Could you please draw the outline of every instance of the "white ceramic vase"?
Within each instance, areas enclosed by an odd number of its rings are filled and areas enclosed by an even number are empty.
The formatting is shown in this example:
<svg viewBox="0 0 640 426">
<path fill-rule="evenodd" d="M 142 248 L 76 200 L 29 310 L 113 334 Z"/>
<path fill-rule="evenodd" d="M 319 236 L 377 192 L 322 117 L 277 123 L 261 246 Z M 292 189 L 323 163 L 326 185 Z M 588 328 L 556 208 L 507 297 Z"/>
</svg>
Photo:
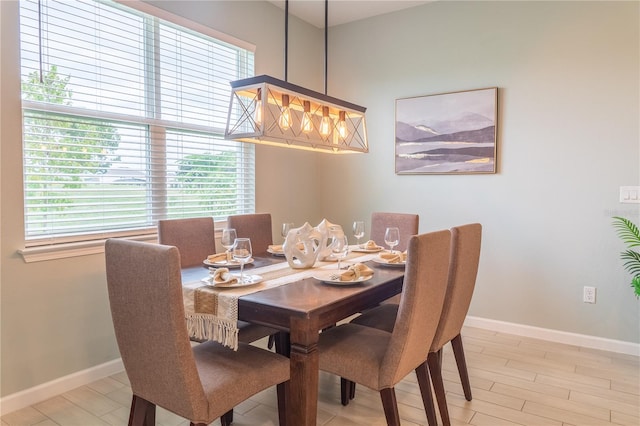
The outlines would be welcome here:
<svg viewBox="0 0 640 426">
<path fill-rule="evenodd" d="M 285 239 L 283 246 L 284 255 L 291 268 L 297 269 L 312 268 L 318 257 L 322 235 L 317 228 L 312 227 L 307 221 L 303 226 L 296 228 L 290 230 Z"/>
<path fill-rule="evenodd" d="M 343 236 L 344 232 L 341 226 L 330 222 L 326 219 L 323 219 L 316 227 L 317 231 L 321 234 L 321 239 L 318 257 L 319 260 L 323 260 L 331 256 L 333 247 L 332 238 L 334 236 Z"/>
</svg>

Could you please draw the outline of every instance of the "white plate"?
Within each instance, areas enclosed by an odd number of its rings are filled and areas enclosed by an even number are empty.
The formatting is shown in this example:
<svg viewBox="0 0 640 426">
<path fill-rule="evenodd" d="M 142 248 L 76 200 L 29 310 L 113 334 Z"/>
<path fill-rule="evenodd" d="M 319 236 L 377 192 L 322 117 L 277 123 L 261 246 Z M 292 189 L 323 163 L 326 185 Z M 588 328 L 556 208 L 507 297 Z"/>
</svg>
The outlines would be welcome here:
<svg viewBox="0 0 640 426">
<path fill-rule="evenodd" d="M 203 278 L 201 282 L 205 282 L 208 286 L 220 289 L 225 289 L 240 288 L 258 284 L 263 281 L 263 277 L 259 275 L 252 275 L 244 274 L 244 283 L 237 282 L 232 284 L 224 283 L 220 283 L 212 284 L 211 279 L 209 278 Z M 234 276 L 239 278 L 239 274 L 234 274 Z"/>
<path fill-rule="evenodd" d="M 213 267 L 239 268 L 241 265 L 240 263 L 234 260 L 229 261 L 225 260 L 218 261 L 214 262 L 212 262 L 207 259 L 206 258 L 203 262 L 205 265 Z M 245 265 L 250 264 L 255 260 L 253 258 L 249 258 L 249 259 L 245 264 Z"/>
<path fill-rule="evenodd" d="M 275 256 L 277 256 L 284 257 L 285 255 L 283 251 L 274 251 L 269 248 L 268 247 L 267 252 Z"/>
<path fill-rule="evenodd" d="M 406 261 L 404 262 L 391 263 L 383 259 L 378 257 L 379 258 L 375 258 L 371 259 L 372 261 L 381 265 L 392 267 L 400 267 L 404 268 L 406 265 Z"/>
<path fill-rule="evenodd" d="M 372 275 L 366 276 L 362 276 L 352 281 L 341 281 L 339 277 L 335 279 L 330 278 L 334 275 L 338 275 L 341 274 L 342 272 L 335 270 L 322 270 L 324 271 L 319 271 L 312 277 L 327 284 L 347 286 L 361 283 L 366 281 L 372 278 Z"/>
<path fill-rule="evenodd" d="M 379 246 L 377 248 L 373 249 L 368 249 L 357 246 L 350 250 L 353 252 L 370 253 L 375 253 L 384 250 L 384 248 Z"/>
</svg>

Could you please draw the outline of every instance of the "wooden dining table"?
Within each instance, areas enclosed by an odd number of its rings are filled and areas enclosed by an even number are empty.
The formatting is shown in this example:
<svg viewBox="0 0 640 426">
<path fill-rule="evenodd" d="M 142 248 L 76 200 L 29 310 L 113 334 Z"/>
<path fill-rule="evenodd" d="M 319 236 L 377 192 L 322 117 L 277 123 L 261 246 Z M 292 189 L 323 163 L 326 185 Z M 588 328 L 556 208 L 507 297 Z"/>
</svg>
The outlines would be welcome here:
<svg viewBox="0 0 640 426">
<path fill-rule="evenodd" d="M 305 278 L 288 284 L 262 290 L 241 296 L 238 300 L 238 319 L 274 328 L 280 330 L 280 343 L 284 345 L 286 354 L 290 357 L 291 372 L 287 422 L 289 426 L 309 426 L 316 425 L 318 395 L 319 367 L 318 341 L 320 331 L 352 315 L 377 305 L 381 302 L 401 292 L 404 275 L 404 268 L 384 266 L 372 261 L 368 261 L 364 263 L 374 270 L 373 278 L 361 283 L 347 286 L 330 285 L 313 278 Z M 264 265 L 283 260 L 266 253 L 253 256 L 255 266 Z M 189 278 L 193 268 L 183 272 L 183 280 Z"/>
</svg>

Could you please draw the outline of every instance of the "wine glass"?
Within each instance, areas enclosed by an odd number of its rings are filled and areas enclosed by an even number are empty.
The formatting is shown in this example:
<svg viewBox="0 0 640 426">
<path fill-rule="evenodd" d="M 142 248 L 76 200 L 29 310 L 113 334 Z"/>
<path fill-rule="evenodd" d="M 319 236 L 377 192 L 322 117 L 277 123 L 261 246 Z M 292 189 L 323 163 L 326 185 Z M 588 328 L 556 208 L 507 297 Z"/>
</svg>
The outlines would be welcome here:
<svg viewBox="0 0 640 426">
<path fill-rule="evenodd" d="M 360 245 L 359 240 L 364 236 L 365 232 L 365 226 L 364 221 L 354 221 L 353 224 L 353 234 L 357 241 L 358 246 Z"/>
<path fill-rule="evenodd" d="M 229 252 L 233 246 L 237 237 L 236 229 L 232 228 L 222 229 L 221 244 L 221 245 L 225 248 L 227 252 Z"/>
<path fill-rule="evenodd" d="M 386 244 L 390 247 L 390 252 L 393 253 L 393 248 L 399 244 L 399 229 L 396 227 L 388 227 L 387 229 L 386 227 L 385 235 L 384 239 Z"/>
<path fill-rule="evenodd" d="M 240 263 L 240 283 L 244 283 L 243 270 L 244 264 L 251 258 L 252 252 L 251 243 L 249 238 L 236 238 L 235 242 L 232 248 L 233 258 L 236 262 Z"/>
<path fill-rule="evenodd" d="M 347 239 L 346 235 L 342 234 L 333 234 L 331 244 L 332 252 L 333 256 L 337 259 L 338 270 L 340 270 L 341 260 L 347 256 L 349 248 Z"/>
<path fill-rule="evenodd" d="M 292 223 L 283 223 L 282 225 L 281 234 L 282 238 L 283 236 L 283 240 L 286 240 L 288 234 L 291 229 L 293 228 L 294 224 Z"/>
</svg>

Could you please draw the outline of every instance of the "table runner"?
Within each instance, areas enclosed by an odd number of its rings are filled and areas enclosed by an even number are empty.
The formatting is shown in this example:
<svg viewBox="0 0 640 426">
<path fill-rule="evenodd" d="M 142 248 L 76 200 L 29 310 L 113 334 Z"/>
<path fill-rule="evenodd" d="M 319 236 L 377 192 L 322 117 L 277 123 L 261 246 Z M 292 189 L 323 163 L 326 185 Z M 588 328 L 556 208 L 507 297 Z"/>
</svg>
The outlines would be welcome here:
<svg viewBox="0 0 640 426">
<path fill-rule="evenodd" d="M 200 280 L 183 283 L 183 294 L 188 332 L 191 338 L 198 340 L 214 340 L 237 351 L 238 343 L 238 298 L 244 295 L 287 284 L 313 276 L 317 270 L 336 268 L 336 262 L 322 262 L 318 261 L 313 268 L 305 269 L 293 269 L 285 262 L 252 269 L 247 274 L 263 276 L 263 281 L 252 286 L 221 289 L 206 285 Z M 345 261 L 352 263 L 367 261 L 378 255 L 369 253 L 351 253 Z M 208 278 L 208 272 L 204 272 L 202 278 Z"/>
</svg>

